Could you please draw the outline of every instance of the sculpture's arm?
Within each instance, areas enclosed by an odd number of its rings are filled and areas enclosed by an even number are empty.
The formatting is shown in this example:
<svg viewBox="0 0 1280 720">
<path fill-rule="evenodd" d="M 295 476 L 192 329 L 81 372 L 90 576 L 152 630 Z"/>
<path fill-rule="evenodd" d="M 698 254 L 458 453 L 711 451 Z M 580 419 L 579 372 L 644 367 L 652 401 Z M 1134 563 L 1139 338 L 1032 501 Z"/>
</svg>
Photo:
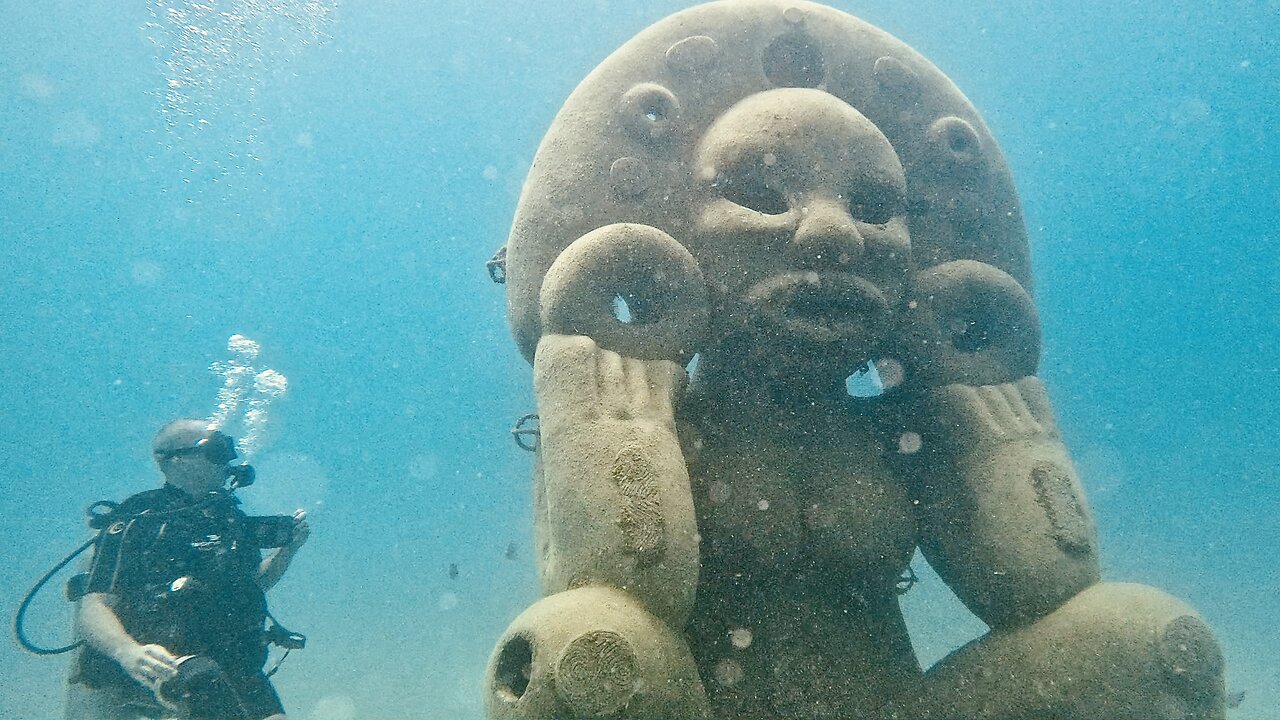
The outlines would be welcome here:
<svg viewBox="0 0 1280 720">
<path fill-rule="evenodd" d="M 697 533 L 689 478 L 675 433 L 673 403 L 685 377 L 683 369 L 669 360 L 635 360 L 601 348 L 585 336 L 545 335 L 539 343 L 534 366 L 534 383 L 540 417 L 540 534 L 545 546 L 540 560 L 544 591 L 549 594 L 581 586 L 600 585 L 618 588 L 637 598 L 650 612 L 679 629 L 691 610 L 698 573 Z"/>
<path fill-rule="evenodd" d="M 1076 473 L 1061 439 L 1042 383 L 1035 375 L 1040 349 L 1039 324 L 1032 297 L 1012 277 L 992 266 L 963 259 L 935 266 L 916 275 L 905 333 L 914 383 L 902 417 L 920 426 L 920 451 L 907 459 L 907 476 L 916 493 L 921 551 L 962 601 L 990 626 L 1001 627 L 1042 617 L 1100 578 L 1095 532 Z"/>
<path fill-rule="evenodd" d="M 1041 380 L 1033 376 L 1011 383 L 987 386 L 950 385 L 930 391 L 919 399 L 918 417 L 928 418 L 928 427 L 923 428 L 921 462 L 916 478 L 921 551 L 960 599 L 989 626 L 1000 627 L 1038 619 L 1100 579 L 1095 530 L 1075 471 L 1062 442 Z"/>
<path fill-rule="evenodd" d="M 691 612 L 698 578 L 698 538 L 689 477 L 676 435 L 673 406 L 686 378 L 678 359 L 683 359 L 705 320 L 705 292 L 694 258 L 667 234 L 646 225 L 610 225 L 586 234 L 563 251 L 547 273 L 540 296 L 542 333 L 534 357 L 534 384 L 539 413 L 540 440 L 535 475 L 535 532 L 544 597 L 515 619 L 499 643 L 489 665 L 488 715 L 496 720 L 527 720 L 551 717 L 606 717 L 627 708 L 628 717 L 699 720 L 710 717 L 706 696 L 682 631 Z M 613 306 L 616 298 L 630 299 L 631 318 L 619 318 Z"/>
<path fill-rule="evenodd" d="M 911 717 L 951 717 L 985 720 L 1012 717 L 1109 717 L 1122 707 L 1121 715 L 1146 718 L 1223 718 L 1223 654 L 1207 625 L 1189 606 L 1155 589 L 1139 585 L 1100 582 L 1096 536 L 1076 475 L 1058 434 L 1042 383 L 1034 376 L 999 385 L 941 387 L 920 398 L 933 422 L 925 434 L 921 454 L 931 468 L 920 476 L 921 548 L 955 593 L 994 630 L 935 665 L 905 704 Z"/>
<path fill-rule="evenodd" d="M 672 402 L 683 380 L 683 369 L 668 360 L 634 360 L 601 348 L 586 336 L 550 334 L 539 340 L 534 366 L 541 434 L 535 480 L 538 563 L 545 596 L 514 620 L 495 650 L 488 668 L 488 716 L 493 720 L 533 720 L 556 717 L 608 717 L 627 707 L 628 716 L 658 720 L 705 720 L 711 716 L 695 663 L 681 632 L 692 609 L 698 570 L 698 545 L 689 480 L 675 435 Z"/>
</svg>

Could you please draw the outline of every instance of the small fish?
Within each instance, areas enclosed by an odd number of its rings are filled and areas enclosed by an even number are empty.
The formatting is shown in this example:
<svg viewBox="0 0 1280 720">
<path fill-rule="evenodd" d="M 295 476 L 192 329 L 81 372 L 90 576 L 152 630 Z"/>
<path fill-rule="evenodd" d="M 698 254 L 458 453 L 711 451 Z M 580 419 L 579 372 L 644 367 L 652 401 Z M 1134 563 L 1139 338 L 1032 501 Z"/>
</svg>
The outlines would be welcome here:
<svg viewBox="0 0 1280 720">
<path fill-rule="evenodd" d="M 1245 697 L 1246 691 L 1242 690 L 1239 690 L 1228 693 L 1225 699 L 1226 708 L 1230 709 L 1234 709 L 1238 707 Z"/>
<path fill-rule="evenodd" d="M 457 563 L 450 563 L 447 570 L 448 577 L 452 580 L 456 580 L 459 575 L 459 569 Z"/>
<path fill-rule="evenodd" d="M 516 543 L 513 541 L 508 544 L 504 556 L 507 560 L 512 560 L 516 559 L 517 555 L 518 548 Z"/>
</svg>

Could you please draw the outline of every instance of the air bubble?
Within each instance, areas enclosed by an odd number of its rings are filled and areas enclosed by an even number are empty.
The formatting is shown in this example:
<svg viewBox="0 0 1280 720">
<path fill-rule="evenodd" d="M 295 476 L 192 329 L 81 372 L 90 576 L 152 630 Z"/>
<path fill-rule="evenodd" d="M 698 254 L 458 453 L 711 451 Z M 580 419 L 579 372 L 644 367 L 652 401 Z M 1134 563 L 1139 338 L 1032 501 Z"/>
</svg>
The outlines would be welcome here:
<svg viewBox="0 0 1280 720">
<path fill-rule="evenodd" d="M 889 390 L 902 384 L 905 378 L 905 370 L 901 362 L 893 358 L 881 358 L 874 361 L 874 366 L 882 386 L 885 390 Z"/>
<path fill-rule="evenodd" d="M 212 363 L 209 370 L 224 381 L 215 399 L 216 407 L 209 420 L 211 427 L 226 430 L 238 424 L 243 431 L 236 445 L 237 452 L 246 460 L 259 450 L 269 422 L 269 408 L 275 400 L 287 393 L 288 381 L 284 375 L 272 369 L 258 370 L 254 365 L 261 350 L 259 343 L 239 334 L 229 337 L 227 348 L 232 355 L 229 359 Z"/>
<path fill-rule="evenodd" d="M 305 47 L 327 38 L 336 0 L 230 0 L 214 3 L 191 0 L 149 0 L 152 21 L 146 24 L 149 39 L 155 47 L 157 64 L 164 69 L 164 85 L 153 92 L 159 99 L 165 137 L 162 142 L 182 153 L 188 163 L 183 172 L 195 177 L 202 163 L 212 166 L 214 177 L 223 169 L 247 173 L 246 161 L 256 162 L 260 141 L 251 128 L 266 121 L 256 110 L 260 96 L 264 95 L 272 75 Z M 201 130 L 200 119 L 207 119 L 220 130 L 214 138 L 199 139 L 191 133 Z M 228 153 L 232 158 L 225 163 L 219 159 Z"/>
</svg>

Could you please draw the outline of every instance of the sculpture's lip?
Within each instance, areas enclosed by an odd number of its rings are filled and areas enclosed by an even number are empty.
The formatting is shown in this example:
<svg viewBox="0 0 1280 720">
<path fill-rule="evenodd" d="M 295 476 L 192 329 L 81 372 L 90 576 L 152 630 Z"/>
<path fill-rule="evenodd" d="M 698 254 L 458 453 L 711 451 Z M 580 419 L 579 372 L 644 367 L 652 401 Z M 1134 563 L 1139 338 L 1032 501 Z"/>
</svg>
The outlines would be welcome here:
<svg viewBox="0 0 1280 720">
<path fill-rule="evenodd" d="M 821 273 L 813 271 L 795 271 L 777 274 L 755 284 L 748 291 L 747 300 L 752 309 L 751 322 L 757 329 L 780 337 L 814 344 L 827 345 L 850 341 L 866 341 L 881 336 L 890 314 L 889 304 L 883 293 L 871 282 L 858 276 L 842 273 Z"/>
</svg>

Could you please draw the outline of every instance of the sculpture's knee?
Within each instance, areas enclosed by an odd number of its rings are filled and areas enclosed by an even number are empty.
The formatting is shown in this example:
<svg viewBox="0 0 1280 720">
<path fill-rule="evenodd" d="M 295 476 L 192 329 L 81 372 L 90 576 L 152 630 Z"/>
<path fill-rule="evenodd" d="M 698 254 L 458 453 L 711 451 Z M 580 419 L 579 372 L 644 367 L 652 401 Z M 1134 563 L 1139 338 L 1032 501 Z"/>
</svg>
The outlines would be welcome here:
<svg viewBox="0 0 1280 720">
<path fill-rule="evenodd" d="M 626 709 L 627 717 L 650 719 L 665 718 L 706 718 L 709 713 L 706 698 L 692 658 L 683 638 L 621 591 L 600 587 L 583 587 L 544 598 L 520 615 L 509 627 L 491 657 L 487 673 L 487 713 L 490 718 L 506 720 L 559 717 L 608 718 Z"/>
<path fill-rule="evenodd" d="M 1158 650 L 1163 677 L 1169 690 L 1186 700 L 1189 704 L 1209 708 L 1221 705 L 1225 698 L 1223 656 L 1217 641 L 1204 621 L 1195 615 L 1181 615 L 1166 623 L 1160 632 Z"/>
<path fill-rule="evenodd" d="M 995 631 L 951 655 L 928 672 L 919 717 L 999 718 L 1044 715 L 1122 720 L 1208 720 L 1224 718 L 1223 658 L 1219 646 L 1204 621 L 1187 605 L 1157 590 L 1139 585 L 1117 583 L 1094 585 L 1037 622 L 1011 630 Z"/>
</svg>

